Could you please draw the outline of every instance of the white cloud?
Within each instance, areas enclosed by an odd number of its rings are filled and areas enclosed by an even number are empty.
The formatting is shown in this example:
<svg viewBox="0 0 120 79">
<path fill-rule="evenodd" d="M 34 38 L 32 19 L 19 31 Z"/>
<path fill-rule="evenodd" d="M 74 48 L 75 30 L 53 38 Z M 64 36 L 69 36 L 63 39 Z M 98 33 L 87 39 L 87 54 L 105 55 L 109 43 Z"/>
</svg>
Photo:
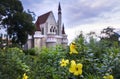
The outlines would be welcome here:
<svg viewBox="0 0 120 79">
<path fill-rule="evenodd" d="M 66 10 L 65 13 L 65 17 L 68 17 L 66 18 L 70 20 L 67 20 L 67 24 L 73 23 L 74 24 L 82 24 L 99 22 L 99 20 L 101 21 L 100 19 L 104 20 L 105 18 L 106 20 L 106 16 L 100 16 L 101 14 L 105 15 L 106 14 L 109 16 L 113 16 L 110 14 L 114 14 L 117 15 L 115 16 L 119 16 L 119 14 L 116 14 L 115 13 L 117 12 L 115 10 L 114 13 L 112 12 L 116 7 L 120 7 L 120 5 L 118 5 L 120 2 L 119 0 L 98 0 L 100 1 L 96 0 L 91 0 L 93 1 L 89 0 L 83 0 L 85 1 L 81 0 L 83 1 L 79 0 L 79 1 L 77 0 L 76 3 L 69 5 L 69 3 L 64 7 L 66 7 L 65 10 Z M 112 17 L 108 19 L 114 18 Z M 115 22 L 116 22 L 115 18 L 114 21 Z M 120 10 L 119 11 L 120 13 Z M 112 21 L 113 23 L 113 20 Z"/>
</svg>

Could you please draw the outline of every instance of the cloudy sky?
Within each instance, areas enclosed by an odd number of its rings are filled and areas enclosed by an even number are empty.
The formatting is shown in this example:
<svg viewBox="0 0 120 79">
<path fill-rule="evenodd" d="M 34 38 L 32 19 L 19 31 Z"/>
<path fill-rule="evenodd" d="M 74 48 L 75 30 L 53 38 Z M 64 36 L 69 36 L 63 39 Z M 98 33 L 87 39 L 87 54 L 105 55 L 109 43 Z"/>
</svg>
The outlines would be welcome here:
<svg viewBox="0 0 120 79">
<path fill-rule="evenodd" d="M 42 14 L 43 14 L 49 11 L 53 11 L 54 14 L 57 21 L 57 13 L 58 5 L 59 1 L 61 3 L 62 13 L 62 17 L 66 30 L 65 28 L 67 35 L 68 33 L 68 39 L 71 41 L 79 32 L 80 31 L 87 32 L 92 31 L 96 31 L 96 32 L 104 28 L 109 26 L 112 27 L 116 28 L 120 28 L 120 0 L 21 0 L 23 4 L 25 10 L 30 9 L 30 11 L 31 11 L 35 12 L 36 16 L 36 18 Z"/>
</svg>

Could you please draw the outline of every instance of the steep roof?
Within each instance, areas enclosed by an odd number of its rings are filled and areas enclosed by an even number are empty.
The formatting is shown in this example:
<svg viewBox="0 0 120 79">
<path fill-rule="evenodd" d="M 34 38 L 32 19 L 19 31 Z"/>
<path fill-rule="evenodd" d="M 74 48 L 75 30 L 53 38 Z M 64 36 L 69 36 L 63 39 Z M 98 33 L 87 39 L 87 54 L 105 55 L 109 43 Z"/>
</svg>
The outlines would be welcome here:
<svg viewBox="0 0 120 79">
<path fill-rule="evenodd" d="M 36 26 L 37 31 L 41 31 L 40 27 L 38 26 L 41 24 L 45 23 L 48 17 L 52 11 L 49 12 L 44 14 L 38 17 L 38 18 L 35 24 Z"/>
</svg>

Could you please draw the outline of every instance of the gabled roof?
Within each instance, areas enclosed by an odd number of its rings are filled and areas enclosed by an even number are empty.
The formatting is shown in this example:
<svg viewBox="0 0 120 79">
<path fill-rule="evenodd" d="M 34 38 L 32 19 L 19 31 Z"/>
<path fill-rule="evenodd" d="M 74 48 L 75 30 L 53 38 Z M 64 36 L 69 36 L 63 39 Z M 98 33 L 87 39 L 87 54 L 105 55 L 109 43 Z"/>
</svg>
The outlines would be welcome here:
<svg viewBox="0 0 120 79">
<path fill-rule="evenodd" d="M 48 17 L 52 11 L 49 12 L 44 14 L 38 17 L 38 18 L 35 24 L 36 26 L 37 31 L 41 31 L 40 27 L 38 26 L 41 24 L 45 23 Z"/>
</svg>

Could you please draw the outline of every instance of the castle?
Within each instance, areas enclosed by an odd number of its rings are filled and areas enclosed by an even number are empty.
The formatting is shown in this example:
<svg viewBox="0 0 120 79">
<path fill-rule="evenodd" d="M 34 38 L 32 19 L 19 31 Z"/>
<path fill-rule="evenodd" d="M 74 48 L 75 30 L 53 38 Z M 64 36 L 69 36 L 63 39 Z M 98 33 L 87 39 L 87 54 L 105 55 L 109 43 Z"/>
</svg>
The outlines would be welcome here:
<svg viewBox="0 0 120 79">
<path fill-rule="evenodd" d="M 35 22 L 36 28 L 36 30 L 34 36 L 29 36 L 28 39 L 27 44 L 25 46 L 26 49 L 33 48 L 31 47 L 36 47 L 40 48 L 44 46 L 46 47 L 50 47 L 58 45 L 67 46 L 68 42 L 67 35 L 65 33 L 64 24 L 62 22 L 62 17 L 61 6 L 59 2 L 58 9 L 58 21 L 56 22 L 53 12 L 51 11 L 42 15 L 38 17 L 36 23 Z"/>
</svg>

